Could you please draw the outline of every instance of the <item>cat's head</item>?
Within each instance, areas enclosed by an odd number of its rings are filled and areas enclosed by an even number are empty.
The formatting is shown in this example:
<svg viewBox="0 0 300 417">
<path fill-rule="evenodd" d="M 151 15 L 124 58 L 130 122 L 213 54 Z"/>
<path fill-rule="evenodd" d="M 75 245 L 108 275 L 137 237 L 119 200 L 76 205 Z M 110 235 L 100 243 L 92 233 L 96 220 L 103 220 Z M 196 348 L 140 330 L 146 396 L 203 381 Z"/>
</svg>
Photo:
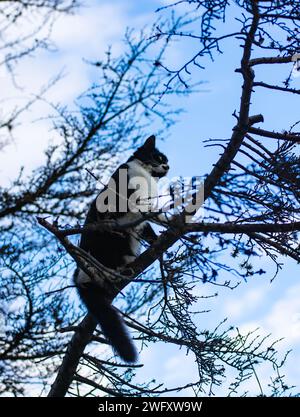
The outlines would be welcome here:
<svg viewBox="0 0 300 417">
<path fill-rule="evenodd" d="M 147 139 L 143 145 L 136 150 L 130 160 L 138 159 L 151 174 L 152 176 L 161 178 L 166 175 L 169 169 L 168 161 L 167 157 L 156 148 L 155 143 L 155 136 L 153 135 Z"/>
</svg>

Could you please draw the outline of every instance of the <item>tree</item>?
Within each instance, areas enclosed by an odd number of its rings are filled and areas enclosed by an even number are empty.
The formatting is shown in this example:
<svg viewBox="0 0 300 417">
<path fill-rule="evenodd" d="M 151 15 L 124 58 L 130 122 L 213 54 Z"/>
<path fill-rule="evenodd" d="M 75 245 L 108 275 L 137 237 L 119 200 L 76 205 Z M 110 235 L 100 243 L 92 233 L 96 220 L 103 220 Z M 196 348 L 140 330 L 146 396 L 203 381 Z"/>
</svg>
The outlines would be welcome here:
<svg viewBox="0 0 300 417">
<path fill-rule="evenodd" d="M 79 116 L 61 107 L 56 108 L 58 116 L 54 123 L 62 138 L 61 146 L 47 149 L 47 164 L 34 172 L 28 182 L 19 177 L 12 190 L 2 190 L 3 204 L 0 215 L 3 220 L 2 227 L 3 278 L 6 284 L 1 286 L 2 298 L 16 305 L 6 315 L 6 331 L 1 336 L 4 383 L 3 392 L 12 391 L 18 393 L 26 377 L 30 383 L 38 376 L 46 385 L 53 370 L 59 368 L 49 396 L 80 395 L 101 395 L 122 396 L 155 395 L 192 388 L 197 396 L 204 392 L 213 394 L 216 387 L 222 384 L 230 368 L 235 370 L 228 393 L 240 393 L 244 382 L 256 374 L 257 366 L 268 361 L 274 370 L 272 395 L 287 395 L 289 388 L 283 380 L 281 368 L 285 362 L 278 359 L 274 343 L 256 334 L 241 335 L 239 331 L 221 325 L 212 330 L 197 328 L 192 308 L 197 300 L 201 309 L 201 297 L 196 297 L 193 289 L 206 283 L 231 286 L 230 282 L 221 282 L 226 271 L 242 278 L 264 273 L 253 268 L 259 248 L 276 263 L 278 253 L 299 261 L 300 257 L 297 239 L 299 228 L 299 158 L 294 150 L 300 136 L 294 129 L 297 123 L 283 132 L 262 129 L 254 125 L 263 122 L 263 115 L 253 115 L 250 110 L 255 88 L 266 88 L 289 94 L 300 94 L 291 85 L 291 76 L 280 86 L 255 81 L 254 67 L 261 65 L 292 63 L 297 61 L 299 19 L 299 6 L 297 1 L 181 1 L 171 6 L 174 10 L 178 4 L 194 8 L 193 13 L 175 19 L 173 14 L 169 25 L 157 23 L 153 34 L 134 39 L 129 33 L 126 37 L 127 53 L 117 60 L 108 52 L 105 62 L 94 62 L 101 75 L 99 84 L 93 86 L 82 98 Z M 160 236 L 130 266 L 131 275 L 114 274 L 114 286 L 108 276 L 103 280 L 102 268 L 89 255 L 78 249 L 72 237 L 85 232 L 82 223 L 88 202 L 95 193 L 95 176 L 102 184 L 116 161 L 111 156 L 135 147 L 156 116 L 168 127 L 173 115 L 162 108 L 169 94 L 184 94 L 190 83 L 191 67 L 203 68 L 201 60 L 215 57 L 225 39 L 232 41 L 238 39 L 242 45 L 241 65 L 236 71 L 242 76 L 241 99 L 230 139 L 211 142 L 223 149 L 211 171 L 203 179 L 203 187 L 190 189 L 180 209 L 171 209 L 166 217 L 151 214 L 151 219 L 160 225 Z M 199 377 L 185 386 L 166 388 L 152 382 L 137 384 L 133 378 L 140 365 L 126 366 L 114 358 L 94 349 L 106 343 L 89 314 L 80 322 L 80 309 L 71 306 L 70 289 L 62 278 L 72 276 L 74 261 L 102 286 L 109 288 L 112 300 L 122 292 L 121 309 L 128 325 L 145 347 L 151 342 L 171 343 L 183 348 L 194 355 Z M 165 48 L 172 46 L 172 38 L 197 39 L 202 48 L 178 70 L 171 70 L 164 61 Z M 233 6 L 239 23 L 239 29 L 232 33 L 225 20 L 228 6 Z M 204 199 L 205 207 L 203 218 L 195 217 L 193 222 L 187 214 L 196 213 Z M 161 47 L 156 58 L 149 52 L 156 43 Z M 262 142 L 261 137 L 277 140 L 275 150 L 271 143 Z M 201 33 L 190 32 L 189 26 L 196 24 Z M 264 394 L 263 389 L 258 380 L 258 394 Z M 261 50 L 267 50 L 266 56 L 259 56 Z M 117 227 L 112 224 L 97 227 Z M 237 256 L 241 263 L 236 266 Z"/>
<path fill-rule="evenodd" d="M 1 260 L 3 285 L 1 294 L 3 317 L 3 327 L 1 336 L 2 382 L 1 392 L 22 393 L 26 384 L 38 380 L 40 384 L 53 374 L 69 340 L 67 334 L 78 321 L 79 310 L 70 308 L 68 285 L 59 276 L 72 277 L 74 266 L 57 245 L 55 239 L 49 240 L 49 235 L 42 232 L 36 221 L 36 216 L 55 215 L 68 224 L 84 218 L 89 200 L 95 193 L 95 181 L 84 168 L 88 168 L 103 178 L 103 172 L 112 170 L 118 161 L 111 156 L 127 151 L 138 141 L 155 117 L 166 129 L 173 121 L 176 111 L 151 107 L 162 93 L 164 73 L 145 54 L 155 43 L 155 39 L 148 40 L 144 33 L 138 35 L 129 31 L 125 36 L 126 52 L 118 58 L 114 58 L 109 49 L 103 62 L 90 63 L 99 73 L 99 82 L 95 84 L 78 100 L 78 112 L 70 111 L 61 106 L 54 106 L 53 124 L 61 136 L 61 143 L 46 150 L 46 164 L 37 168 L 28 179 L 22 173 L 10 187 L 1 189 Z M 161 58 L 165 50 L 165 46 L 158 51 L 157 59 Z"/>
<path fill-rule="evenodd" d="M 53 25 L 58 16 L 63 13 L 72 13 L 78 5 L 77 0 L 23 0 L 19 1 L 13 0 L 1 0 L 0 15 L 1 48 L 2 54 L 0 65 L 5 65 L 9 71 L 13 71 L 15 66 L 24 56 L 31 55 L 39 48 L 51 48 L 51 40 L 50 36 Z M 16 30 L 16 26 L 21 29 Z"/>
</svg>

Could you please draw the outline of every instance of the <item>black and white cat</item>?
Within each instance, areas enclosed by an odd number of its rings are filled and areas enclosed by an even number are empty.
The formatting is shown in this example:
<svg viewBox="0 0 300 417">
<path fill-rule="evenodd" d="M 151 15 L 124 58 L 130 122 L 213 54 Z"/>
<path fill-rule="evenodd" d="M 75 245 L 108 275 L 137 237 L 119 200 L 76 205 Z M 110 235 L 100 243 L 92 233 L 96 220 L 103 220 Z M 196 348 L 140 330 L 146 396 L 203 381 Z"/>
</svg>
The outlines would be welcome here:
<svg viewBox="0 0 300 417">
<path fill-rule="evenodd" d="M 97 231 L 87 232 L 81 235 L 80 247 L 90 254 L 105 266 L 114 270 L 119 270 L 134 260 L 139 254 L 141 247 L 141 239 L 151 243 L 155 240 L 156 235 L 148 221 L 143 221 L 132 227 L 136 219 L 141 220 L 141 214 L 154 211 L 158 198 L 157 183 L 158 179 L 166 175 L 169 169 L 167 157 L 155 147 L 155 136 L 151 135 L 142 146 L 137 149 L 127 162 L 119 167 L 112 176 L 107 185 L 92 203 L 84 225 L 100 223 L 108 219 L 113 219 L 120 225 L 126 226 L 121 230 Z M 137 355 L 134 345 L 117 310 L 113 307 L 102 289 L 95 283 L 82 271 L 77 269 L 74 276 L 74 280 L 81 298 L 88 310 L 95 318 L 100 325 L 103 333 L 115 350 L 123 360 L 130 363 L 136 361 Z"/>
</svg>

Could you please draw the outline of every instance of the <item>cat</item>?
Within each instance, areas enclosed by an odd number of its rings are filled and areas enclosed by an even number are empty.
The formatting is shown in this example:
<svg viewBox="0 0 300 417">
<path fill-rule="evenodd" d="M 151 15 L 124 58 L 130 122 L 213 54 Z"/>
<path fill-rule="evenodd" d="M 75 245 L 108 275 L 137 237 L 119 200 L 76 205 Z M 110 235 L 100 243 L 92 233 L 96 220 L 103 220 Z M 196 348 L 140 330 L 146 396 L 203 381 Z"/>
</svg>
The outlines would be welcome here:
<svg viewBox="0 0 300 417">
<path fill-rule="evenodd" d="M 80 247 L 91 255 L 104 266 L 117 271 L 122 270 L 128 264 L 135 260 L 140 253 L 142 240 L 153 243 L 157 237 L 150 224 L 141 217 L 145 213 L 155 209 L 158 197 L 157 184 L 158 179 L 166 175 L 169 169 L 168 158 L 155 147 L 155 135 L 151 135 L 142 146 L 138 148 L 128 160 L 117 169 L 110 179 L 107 185 L 92 203 L 86 218 L 85 225 L 99 223 L 108 219 L 114 219 L 118 225 L 123 225 L 123 229 L 119 230 L 93 231 L 83 233 L 80 242 Z M 128 334 L 123 320 L 117 311 L 111 304 L 104 290 L 94 282 L 78 267 L 73 277 L 80 297 L 87 309 L 99 323 L 103 333 L 117 354 L 127 363 L 134 363 L 137 359 L 137 353 L 131 338 Z"/>
</svg>

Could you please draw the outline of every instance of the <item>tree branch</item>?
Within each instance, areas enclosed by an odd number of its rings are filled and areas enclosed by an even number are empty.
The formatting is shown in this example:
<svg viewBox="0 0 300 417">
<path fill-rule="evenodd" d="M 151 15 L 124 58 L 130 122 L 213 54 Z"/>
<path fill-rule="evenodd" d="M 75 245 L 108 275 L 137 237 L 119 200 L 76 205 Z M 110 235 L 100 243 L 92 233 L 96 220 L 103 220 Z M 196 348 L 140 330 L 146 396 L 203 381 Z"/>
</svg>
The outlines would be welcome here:
<svg viewBox="0 0 300 417">
<path fill-rule="evenodd" d="M 77 328 L 69 344 L 65 355 L 61 365 L 60 365 L 58 373 L 49 393 L 47 397 L 64 397 L 70 386 L 74 378 L 79 361 L 84 352 L 85 348 L 90 341 L 93 333 L 97 325 L 94 319 L 88 314 L 82 321 Z"/>
<path fill-rule="evenodd" d="M 252 66 L 264 64 L 275 64 L 288 63 L 292 62 L 293 56 L 295 55 L 287 55 L 289 56 L 280 57 L 282 56 L 272 57 L 261 57 L 252 59 L 249 61 L 249 65 Z"/>
<path fill-rule="evenodd" d="M 300 94 L 300 90 L 298 88 L 298 90 L 296 89 L 284 87 L 273 85 L 268 84 L 264 82 L 254 82 L 253 85 L 254 87 L 258 86 L 270 89 L 275 90 L 286 92 L 288 92 L 296 94 Z"/>
<path fill-rule="evenodd" d="M 287 140 L 293 142 L 300 142 L 300 134 L 285 133 L 273 132 L 265 130 L 258 128 L 251 127 L 250 129 L 249 127 L 249 133 L 250 133 L 264 137 L 282 140 Z"/>
<path fill-rule="evenodd" d="M 249 223 L 245 224 L 229 223 L 199 223 L 187 225 L 185 227 L 185 233 L 193 232 L 222 233 L 259 233 L 285 233 L 299 231 L 300 229 L 300 222 L 293 222 L 291 223 L 277 223 L 273 224 L 259 223 L 255 224 Z"/>
</svg>

